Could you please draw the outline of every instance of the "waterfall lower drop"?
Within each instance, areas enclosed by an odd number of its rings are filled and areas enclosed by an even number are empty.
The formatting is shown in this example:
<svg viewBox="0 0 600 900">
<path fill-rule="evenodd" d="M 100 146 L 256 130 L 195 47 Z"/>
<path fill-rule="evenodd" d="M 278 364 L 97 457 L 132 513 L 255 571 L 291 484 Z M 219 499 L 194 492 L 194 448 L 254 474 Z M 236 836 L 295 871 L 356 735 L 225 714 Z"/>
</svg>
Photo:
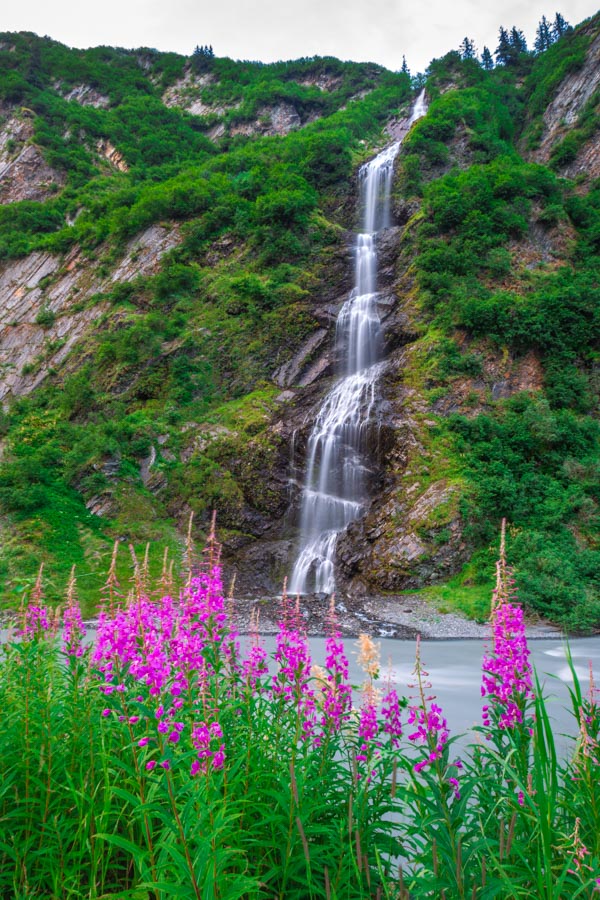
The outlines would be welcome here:
<svg viewBox="0 0 600 900">
<path fill-rule="evenodd" d="M 366 435 L 376 395 L 375 389 L 380 369 L 381 347 L 381 328 L 377 305 L 377 257 L 375 242 L 377 232 L 390 226 L 390 195 L 394 163 L 401 142 L 395 142 L 359 170 L 363 231 L 357 235 L 355 249 L 355 285 L 339 313 L 336 328 L 336 342 L 339 349 L 341 376 L 325 398 L 313 425 L 307 448 L 307 466 L 302 499 L 300 548 L 289 583 L 290 594 L 331 593 L 334 589 L 334 555 L 338 535 L 362 513 L 366 499 Z M 415 101 L 408 125 L 426 113 L 425 95 L 423 91 Z"/>
</svg>

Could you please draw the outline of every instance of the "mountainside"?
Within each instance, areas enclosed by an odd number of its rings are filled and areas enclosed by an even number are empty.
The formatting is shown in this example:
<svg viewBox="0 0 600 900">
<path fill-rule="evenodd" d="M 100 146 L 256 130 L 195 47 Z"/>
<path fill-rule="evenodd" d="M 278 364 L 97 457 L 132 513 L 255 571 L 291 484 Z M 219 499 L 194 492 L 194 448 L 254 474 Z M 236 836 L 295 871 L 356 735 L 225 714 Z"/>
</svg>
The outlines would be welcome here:
<svg viewBox="0 0 600 900">
<path fill-rule="evenodd" d="M 126 545 L 116 558 L 123 591 L 130 576 L 129 542 L 160 573 L 165 544 L 178 566 L 191 511 L 195 536 L 201 538 L 216 507 L 228 577 L 236 573 L 238 590 L 254 594 L 277 592 L 294 559 L 299 492 L 310 425 L 334 374 L 334 320 L 352 285 L 358 166 L 406 128 L 406 117 L 420 81 L 370 65 L 318 58 L 266 65 L 215 58 L 204 48 L 190 59 L 146 49 L 76 51 L 30 34 L 1 34 L 0 47 L 0 397 L 5 405 L 0 417 L 0 575 L 5 605 L 15 603 L 45 562 L 47 597 L 58 600 L 74 563 L 83 601 L 97 602 L 116 539 Z M 509 519 L 509 559 L 516 567 L 521 599 L 549 618 L 583 629 L 600 627 L 598 433 L 600 286 L 598 281 L 600 17 L 596 16 L 536 56 L 525 54 L 490 71 L 454 52 L 432 63 L 427 74 L 428 115 L 409 129 L 398 156 L 393 201 L 395 225 L 380 236 L 380 311 L 385 327 L 385 368 L 370 440 L 373 463 L 370 508 L 337 543 L 339 590 L 363 594 L 420 590 L 482 616 L 500 518 Z"/>
</svg>

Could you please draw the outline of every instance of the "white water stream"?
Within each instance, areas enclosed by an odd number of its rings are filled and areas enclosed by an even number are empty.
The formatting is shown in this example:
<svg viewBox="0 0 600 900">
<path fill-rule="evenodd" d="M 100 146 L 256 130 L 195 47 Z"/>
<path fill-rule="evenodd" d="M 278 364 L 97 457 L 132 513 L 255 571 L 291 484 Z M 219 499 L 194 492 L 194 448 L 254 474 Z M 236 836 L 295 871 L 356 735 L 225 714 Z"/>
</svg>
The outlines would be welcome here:
<svg viewBox="0 0 600 900">
<path fill-rule="evenodd" d="M 289 582 L 290 594 L 331 593 L 335 588 L 334 557 L 338 535 L 362 513 L 366 500 L 366 476 L 368 472 L 368 459 L 366 453 L 366 436 L 376 395 L 376 385 L 380 370 L 382 335 L 377 303 L 377 268 L 376 235 L 390 225 L 390 196 L 395 158 L 400 146 L 399 140 L 385 149 L 359 170 L 362 233 L 357 234 L 355 248 L 355 284 L 337 318 L 336 341 L 339 349 L 340 377 L 325 398 L 315 420 L 308 442 L 306 471 L 302 499 L 299 552 Z M 426 113 L 426 103 L 423 91 L 414 103 L 408 126 Z"/>
</svg>

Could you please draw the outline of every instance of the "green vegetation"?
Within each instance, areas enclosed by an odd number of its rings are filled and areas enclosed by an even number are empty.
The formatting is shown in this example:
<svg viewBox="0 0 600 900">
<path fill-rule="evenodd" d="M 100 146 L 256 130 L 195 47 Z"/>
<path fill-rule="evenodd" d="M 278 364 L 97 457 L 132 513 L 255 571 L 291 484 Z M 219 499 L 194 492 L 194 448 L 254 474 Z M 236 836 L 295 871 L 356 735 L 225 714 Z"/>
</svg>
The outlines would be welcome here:
<svg viewBox="0 0 600 900">
<path fill-rule="evenodd" d="M 58 255 L 62 268 L 44 278 L 34 320 L 47 339 L 42 353 L 19 374 L 48 373 L 38 389 L 11 402 L 0 417 L 3 451 L 0 467 L 0 526 L 5 536 L 0 565 L 4 599 L 9 605 L 43 560 L 52 573 L 48 598 L 59 599 L 73 561 L 82 569 L 82 600 L 91 605 L 116 537 L 142 547 L 147 540 L 176 544 L 190 510 L 202 532 L 215 505 L 226 533 L 243 539 L 259 535 L 286 511 L 280 476 L 288 451 L 273 425 L 283 408 L 272 376 L 319 326 L 314 309 L 341 295 L 347 269 L 345 229 L 354 226 L 353 171 L 384 140 L 382 126 L 405 111 L 414 92 L 408 72 L 390 73 L 377 66 L 316 58 L 267 65 L 216 58 L 208 46 L 189 59 L 148 49 L 76 51 L 30 34 L 0 34 L 0 92 L 13 132 L 5 151 L 14 159 L 29 140 L 57 175 L 42 201 L 23 200 L 0 206 L 0 259 L 7 262 L 39 250 Z M 402 148 L 394 200 L 412 210 L 398 264 L 416 276 L 408 303 L 419 345 L 403 377 L 431 405 L 419 435 L 430 478 L 455 483 L 474 585 L 482 584 L 487 549 L 503 515 L 512 523 L 508 546 L 525 604 L 578 630 L 599 627 L 598 579 L 598 379 L 600 186 L 566 180 L 559 173 L 596 134 L 598 97 L 594 94 L 542 165 L 527 155 L 542 139 L 544 112 L 564 77 L 582 69 L 596 24 L 579 29 L 548 33 L 535 57 L 523 49 L 497 67 L 480 66 L 470 45 L 432 62 L 428 72 L 429 114 L 412 128 Z M 47 298 L 73 257 L 89 270 L 92 289 L 60 310 Z M 94 317 L 94 325 L 57 369 L 45 370 L 64 337 L 59 327 L 67 310 Z M 138 239 L 152 227 L 169 240 L 169 251 L 130 280 L 111 280 L 124 256 L 133 270 L 144 249 Z M 421 527 L 433 555 L 449 538 L 446 521 Z M 271 112 L 278 106 L 293 112 L 294 128 L 286 134 L 272 134 Z M 201 116 L 164 103 L 201 104 Z M 482 615 L 477 589 L 470 609 Z M 516 48 L 521 33 L 505 32 Z"/>
<path fill-rule="evenodd" d="M 378 646 L 364 633 L 358 639 L 361 686 L 349 682 L 350 663 L 331 607 L 322 668 L 312 664 L 310 645 L 291 600 L 283 598 L 274 652 L 267 654 L 258 631 L 240 643 L 223 591 L 215 541 L 209 541 L 200 573 L 184 572 L 180 583 L 171 577 L 167 565 L 154 589 L 146 564 L 136 564 L 133 590 L 127 602 L 120 600 L 113 567 L 104 595 L 105 605 L 92 636 L 83 628 L 73 580 L 61 621 L 43 602 L 40 578 L 14 621 L 15 631 L 0 647 L 0 894 L 4 897 L 87 898 L 258 900 L 332 900 L 408 900 L 495 898 L 502 900 L 593 898 L 600 883 L 600 713 L 591 670 L 587 694 L 567 651 L 572 678 L 568 732 L 555 741 L 551 710 L 529 661 L 522 609 L 515 601 L 510 569 L 501 550 L 489 644 L 481 665 L 481 723 L 462 736 L 453 731 L 425 669 L 436 647 L 417 644 L 413 687 L 406 697 L 381 665 Z M 187 547 L 189 566 L 196 557 L 191 542 Z"/>
<path fill-rule="evenodd" d="M 503 514 L 514 526 L 508 545 L 523 600 L 534 610 L 577 630 L 593 629 L 600 623 L 600 585 L 599 516 L 600 482 L 597 364 L 600 335 L 599 232 L 600 186 L 595 182 L 583 193 L 544 166 L 523 161 L 512 142 L 545 106 L 560 81 L 549 78 L 559 59 L 564 73 L 582 65 L 589 36 L 573 32 L 536 59 L 519 102 L 504 70 L 478 71 L 479 86 L 442 94 L 431 106 L 430 114 L 416 126 L 405 144 L 400 183 L 404 196 L 422 194 L 424 215 L 415 226 L 409 250 L 414 253 L 424 336 L 434 335 L 426 369 L 433 402 L 456 382 L 487 382 L 488 394 L 475 393 L 475 407 L 465 401 L 461 414 L 441 417 L 436 430 L 450 438 L 449 473 L 458 467 L 467 483 L 461 504 L 465 533 L 475 549 L 489 544 Z M 516 366 L 528 355 L 540 366 L 540 382 L 508 399 L 493 400 L 485 362 L 499 354 Z M 473 80 L 473 60 L 459 61 L 452 55 L 437 63 L 439 81 Z M 593 133 L 578 128 L 569 134 L 579 145 Z M 542 241 L 558 243 L 553 255 L 541 252 Z M 561 231 L 571 234 L 567 248 L 556 240 Z M 544 235 L 531 249 L 533 229 Z M 479 555 L 475 553 L 471 567 L 477 573 Z"/>
<path fill-rule="evenodd" d="M 344 205 L 353 164 L 365 151 L 360 141 L 379 138 L 382 124 L 411 96 L 409 75 L 394 75 L 378 67 L 317 58 L 267 66 L 202 56 L 203 81 L 193 82 L 184 58 L 145 50 L 129 52 L 107 48 L 79 52 L 31 35 L 4 35 L 0 37 L 0 69 L 5 100 L 14 104 L 14 115 L 30 129 L 47 162 L 66 178 L 66 186 L 44 202 L 23 201 L 0 207 L 0 257 L 15 258 L 37 249 L 62 254 L 78 247 L 90 269 L 103 279 L 100 292 L 83 303 L 105 310 L 75 358 L 34 392 L 13 402 L 1 421 L 7 444 L 0 469 L 0 497 L 4 527 L 13 534 L 1 560 L 5 600 L 12 604 L 21 584 L 34 577 L 41 560 L 52 573 L 47 596 L 59 598 L 73 562 L 77 563 L 84 603 L 92 603 L 116 537 L 135 543 L 177 540 L 177 523 L 193 509 L 199 529 L 216 506 L 223 529 L 245 531 L 244 510 L 252 509 L 262 516 L 283 512 L 281 498 L 267 481 L 281 448 L 265 430 L 276 407 L 270 377 L 315 327 L 310 300 L 322 285 L 342 237 L 336 211 Z M 124 283 L 108 279 L 129 241 L 154 224 L 178 229 L 176 245 L 151 273 Z M 231 135 L 234 125 L 253 121 L 265 108 L 292 102 L 301 120 L 317 119 L 285 137 Z M 160 97 L 179 79 L 182 96 L 229 109 L 223 119 L 226 132 L 219 144 L 205 136 L 216 116 L 196 116 L 165 106 Z M 35 322 L 49 332 L 62 319 L 43 305 Z M 155 453 L 150 483 L 143 483 L 140 467 Z M 111 147 L 122 162 L 119 170 L 105 159 L 102 148 Z M 89 514 L 83 502 L 104 511 L 104 519 Z M 57 277 L 49 276 L 42 287 L 50 290 Z M 76 89 L 82 101 L 67 98 Z"/>
</svg>

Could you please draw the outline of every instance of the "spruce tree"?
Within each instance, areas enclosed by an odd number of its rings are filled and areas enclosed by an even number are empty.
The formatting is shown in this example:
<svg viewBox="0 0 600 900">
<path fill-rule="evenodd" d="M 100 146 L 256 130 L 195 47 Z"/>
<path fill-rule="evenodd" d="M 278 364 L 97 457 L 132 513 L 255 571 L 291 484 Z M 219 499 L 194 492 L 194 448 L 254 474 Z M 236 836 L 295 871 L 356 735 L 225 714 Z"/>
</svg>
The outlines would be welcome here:
<svg viewBox="0 0 600 900">
<path fill-rule="evenodd" d="M 550 24 L 544 14 L 537 27 L 534 48 L 536 53 L 543 53 L 553 42 L 553 38 Z"/>
<path fill-rule="evenodd" d="M 512 27 L 509 40 L 516 54 L 519 55 L 528 52 L 527 42 L 523 31 L 514 26 Z"/>
<path fill-rule="evenodd" d="M 410 72 L 409 68 L 407 64 L 405 55 L 403 55 L 402 59 L 402 63 L 401 72 L 406 75 L 410 76 Z"/>
<path fill-rule="evenodd" d="M 497 48 L 495 52 L 496 63 L 506 65 L 510 63 L 514 60 L 514 52 L 509 35 L 505 28 L 500 25 L 499 34 L 499 40 Z"/>
<path fill-rule="evenodd" d="M 214 57 L 214 53 L 212 45 L 206 45 L 198 46 L 197 44 L 191 59 L 191 67 L 194 72 L 199 73 L 208 70 Z"/>
<path fill-rule="evenodd" d="M 476 57 L 476 50 L 474 42 L 468 37 L 464 37 L 464 38 L 459 47 L 459 51 L 462 59 L 472 59 Z"/>
<path fill-rule="evenodd" d="M 481 63 L 483 68 L 488 71 L 492 70 L 494 67 L 494 63 L 492 55 L 490 51 L 487 46 L 484 46 L 481 57 Z"/>
<path fill-rule="evenodd" d="M 559 12 L 556 12 L 555 18 L 552 29 L 552 35 L 554 40 L 557 40 L 568 31 L 572 28 L 569 24 Z"/>
</svg>

